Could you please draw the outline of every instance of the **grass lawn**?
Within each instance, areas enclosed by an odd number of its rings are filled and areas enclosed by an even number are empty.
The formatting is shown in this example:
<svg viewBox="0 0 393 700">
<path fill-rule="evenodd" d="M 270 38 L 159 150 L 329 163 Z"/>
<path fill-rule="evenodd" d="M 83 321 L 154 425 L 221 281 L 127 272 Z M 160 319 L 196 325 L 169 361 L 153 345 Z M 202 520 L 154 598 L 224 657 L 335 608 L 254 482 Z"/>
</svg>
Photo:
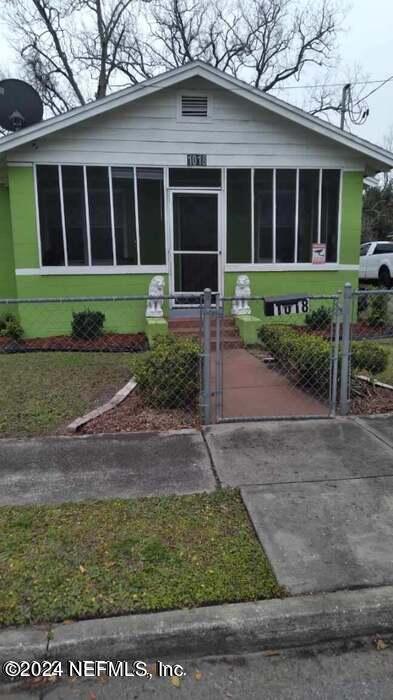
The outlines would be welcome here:
<svg viewBox="0 0 393 700">
<path fill-rule="evenodd" d="M 0 625 L 48 622 L 198 606 L 209 604 L 272 598 L 282 595 L 268 562 L 257 540 L 238 491 L 226 490 L 208 494 L 108 501 L 50 506 L 4 507 L 0 509 Z"/>
<path fill-rule="evenodd" d="M 111 396 L 130 378 L 133 359 L 133 355 L 128 353 L 50 353 L 11 354 L 0 355 L 0 437 L 45 434 L 52 432 Z"/>
</svg>

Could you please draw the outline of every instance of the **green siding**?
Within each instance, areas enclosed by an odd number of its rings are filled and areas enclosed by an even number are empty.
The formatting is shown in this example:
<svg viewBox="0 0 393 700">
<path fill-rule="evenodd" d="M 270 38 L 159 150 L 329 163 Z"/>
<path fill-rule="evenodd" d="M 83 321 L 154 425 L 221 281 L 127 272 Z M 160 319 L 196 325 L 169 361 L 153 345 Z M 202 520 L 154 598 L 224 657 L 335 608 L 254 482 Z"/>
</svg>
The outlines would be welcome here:
<svg viewBox="0 0 393 700">
<path fill-rule="evenodd" d="M 30 268 L 39 267 L 39 255 L 36 220 L 36 211 L 34 189 L 34 172 L 32 167 L 9 167 L 8 172 L 11 214 L 14 244 L 14 255 L 16 268 Z"/>
<path fill-rule="evenodd" d="M 11 219 L 10 214 L 9 195 L 8 188 L 0 186 L 0 298 L 15 298 L 16 294 L 15 270 L 12 239 Z"/>
<path fill-rule="evenodd" d="M 102 311 L 106 314 L 105 331 L 110 332 L 136 333 L 145 331 L 145 320 L 146 300 L 135 301 L 83 302 L 42 303 L 38 304 L 19 303 L 19 316 L 27 337 L 41 337 L 70 333 L 72 312 L 88 308 Z M 19 298 L 68 297 L 120 296 L 147 295 L 153 274 L 126 274 L 122 275 L 100 275 L 17 276 L 17 290 Z"/>
<path fill-rule="evenodd" d="M 362 217 L 362 206 L 363 176 L 363 172 L 343 172 L 342 197 L 341 232 L 340 264 L 359 264 Z"/>
<path fill-rule="evenodd" d="M 357 286 L 358 278 L 356 272 L 336 271 L 298 271 L 296 272 L 246 272 L 251 282 L 251 296 L 274 296 L 295 294 L 316 295 L 324 295 L 335 294 L 344 287 L 345 282 L 351 282 L 353 286 Z M 225 296 L 234 296 L 237 277 L 240 273 L 225 273 Z M 252 315 L 258 318 L 264 318 L 263 301 L 255 301 L 250 303 Z M 287 317 L 291 323 L 303 321 L 303 315 Z M 282 319 L 268 317 L 269 322 L 282 322 Z M 322 300 L 313 303 L 314 308 L 322 304 Z"/>
</svg>

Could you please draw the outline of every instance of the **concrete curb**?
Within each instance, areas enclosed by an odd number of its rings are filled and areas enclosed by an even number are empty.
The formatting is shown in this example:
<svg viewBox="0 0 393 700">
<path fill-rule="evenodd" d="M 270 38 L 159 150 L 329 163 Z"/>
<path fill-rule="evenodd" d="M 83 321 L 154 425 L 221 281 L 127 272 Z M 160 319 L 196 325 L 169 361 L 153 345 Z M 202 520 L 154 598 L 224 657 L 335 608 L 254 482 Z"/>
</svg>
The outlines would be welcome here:
<svg viewBox="0 0 393 700">
<path fill-rule="evenodd" d="M 137 386 L 136 382 L 132 377 L 127 384 L 122 387 L 109 401 L 84 415 L 77 418 L 71 423 L 66 428 L 68 432 L 73 433 L 77 432 L 83 425 L 100 416 L 122 403 Z"/>
<path fill-rule="evenodd" d="M 54 625 L 50 628 L 26 628 L 5 630 L 0 635 L 0 664 L 9 659 L 15 660 L 49 658 L 62 660 L 93 659 L 174 659 L 221 654 L 236 654 L 266 649 L 285 648 L 375 634 L 386 634 L 393 631 L 393 586 L 347 591 L 251 603 L 232 604 L 159 613 L 135 615 Z"/>
</svg>

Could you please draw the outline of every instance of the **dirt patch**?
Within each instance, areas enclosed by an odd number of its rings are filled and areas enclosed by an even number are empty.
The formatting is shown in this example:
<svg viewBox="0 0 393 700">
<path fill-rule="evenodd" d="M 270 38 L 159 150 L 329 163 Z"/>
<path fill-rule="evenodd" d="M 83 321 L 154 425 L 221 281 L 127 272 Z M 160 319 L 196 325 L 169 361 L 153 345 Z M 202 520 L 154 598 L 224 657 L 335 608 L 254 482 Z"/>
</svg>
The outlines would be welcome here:
<svg viewBox="0 0 393 700">
<path fill-rule="evenodd" d="M 95 339 L 87 340 L 74 338 L 70 336 L 58 336 L 39 338 L 24 339 L 16 341 L 8 337 L 0 337 L 0 352 L 13 353 L 33 352 L 37 351 L 44 352 L 48 351 L 93 352 L 97 351 L 106 352 L 135 352 L 144 351 L 148 349 L 147 339 L 144 333 L 132 334 L 109 334 L 109 333 Z"/>
<path fill-rule="evenodd" d="M 146 406 L 136 389 L 124 402 L 110 411 L 91 421 L 77 432 L 81 434 L 152 431 L 162 431 L 185 428 L 199 428 L 200 422 L 197 411 L 177 409 L 154 409 Z"/>
<path fill-rule="evenodd" d="M 351 413 L 361 415 L 388 413 L 393 412 L 393 390 L 388 389 L 378 386 L 374 386 L 365 382 L 359 381 L 359 385 L 356 385 L 352 392 Z"/>
</svg>

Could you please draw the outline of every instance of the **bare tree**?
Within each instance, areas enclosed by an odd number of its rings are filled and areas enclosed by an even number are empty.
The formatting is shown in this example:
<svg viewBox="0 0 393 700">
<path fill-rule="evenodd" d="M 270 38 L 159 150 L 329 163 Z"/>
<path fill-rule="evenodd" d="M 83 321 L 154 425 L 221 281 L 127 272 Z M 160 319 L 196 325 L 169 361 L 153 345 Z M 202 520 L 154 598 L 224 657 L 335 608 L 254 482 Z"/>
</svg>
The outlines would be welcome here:
<svg viewBox="0 0 393 700">
<path fill-rule="evenodd" d="M 125 84 L 135 83 L 166 70 L 200 59 L 266 92 L 286 85 L 290 79 L 298 81 L 307 66 L 314 67 L 314 73 L 323 70 L 334 62 L 334 51 L 342 15 L 333 0 L 315 0 L 306 4 L 298 0 L 168 0 L 41 0 L 4 0 L 6 8 L 5 16 L 12 33 L 14 46 L 22 60 L 22 72 L 37 88 L 50 112 L 56 114 L 92 99 L 105 96 L 110 90 Z M 319 110 L 314 105 L 313 114 L 337 109 L 337 99 L 325 99 Z"/>
</svg>

